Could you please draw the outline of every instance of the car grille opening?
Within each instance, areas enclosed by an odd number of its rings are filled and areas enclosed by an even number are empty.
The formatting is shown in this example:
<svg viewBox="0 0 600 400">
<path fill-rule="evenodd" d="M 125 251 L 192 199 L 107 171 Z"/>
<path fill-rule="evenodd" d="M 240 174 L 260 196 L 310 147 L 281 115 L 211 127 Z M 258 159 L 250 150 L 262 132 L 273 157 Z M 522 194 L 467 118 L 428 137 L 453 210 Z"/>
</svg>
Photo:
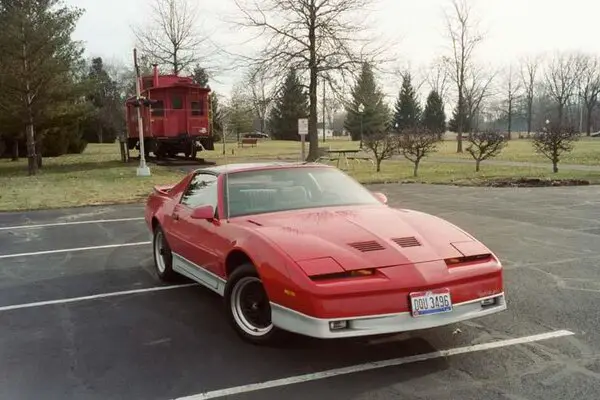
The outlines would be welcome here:
<svg viewBox="0 0 600 400">
<path fill-rule="evenodd" d="M 391 240 L 403 248 L 410 247 L 416 247 L 421 246 L 421 244 L 416 237 L 403 237 L 401 238 L 395 238 Z"/>
<path fill-rule="evenodd" d="M 384 247 L 382 245 L 375 241 L 366 241 L 364 242 L 359 242 L 349 243 L 348 245 L 362 252 L 368 252 L 373 251 L 384 250 Z"/>
</svg>

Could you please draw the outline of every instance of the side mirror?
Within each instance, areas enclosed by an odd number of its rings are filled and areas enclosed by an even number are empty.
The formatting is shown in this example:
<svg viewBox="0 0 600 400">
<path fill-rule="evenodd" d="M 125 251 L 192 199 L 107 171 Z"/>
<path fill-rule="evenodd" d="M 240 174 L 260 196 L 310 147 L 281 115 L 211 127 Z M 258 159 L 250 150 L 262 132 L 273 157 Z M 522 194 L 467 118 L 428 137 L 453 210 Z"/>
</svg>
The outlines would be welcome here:
<svg viewBox="0 0 600 400">
<path fill-rule="evenodd" d="M 388 200 L 386 195 L 380 192 L 373 192 L 373 194 L 381 203 L 386 204 L 387 204 Z"/>
<path fill-rule="evenodd" d="M 196 219 L 213 220 L 215 212 L 214 208 L 210 205 L 205 205 L 207 206 L 201 206 L 194 209 L 190 215 L 191 219 Z"/>
</svg>

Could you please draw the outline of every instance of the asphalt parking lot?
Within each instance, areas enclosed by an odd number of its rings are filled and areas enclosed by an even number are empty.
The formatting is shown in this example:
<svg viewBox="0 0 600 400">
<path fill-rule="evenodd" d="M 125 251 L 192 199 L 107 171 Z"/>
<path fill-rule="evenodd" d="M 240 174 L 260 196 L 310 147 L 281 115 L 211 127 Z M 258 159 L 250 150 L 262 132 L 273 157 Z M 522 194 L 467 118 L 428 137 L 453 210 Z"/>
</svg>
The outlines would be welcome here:
<svg viewBox="0 0 600 400">
<path fill-rule="evenodd" d="M 279 400 L 284 399 L 544 399 L 600 399 L 600 187 L 513 189 L 482 189 L 419 185 L 372 186 L 388 194 L 391 205 L 434 213 L 466 229 L 492 248 L 504 260 L 508 312 L 443 328 L 388 337 L 330 342 L 296 338 L 283 348 L 259 348 L 241 342 L 227 324 L 218 296 L 183 279 L 173 287 L 161 285 L 154 275 L 151 248 L 140 205 L 82 208 L 66 210 L 0 214 L 0 399 L 197 399 L 210 398 Z"/>
</svg>

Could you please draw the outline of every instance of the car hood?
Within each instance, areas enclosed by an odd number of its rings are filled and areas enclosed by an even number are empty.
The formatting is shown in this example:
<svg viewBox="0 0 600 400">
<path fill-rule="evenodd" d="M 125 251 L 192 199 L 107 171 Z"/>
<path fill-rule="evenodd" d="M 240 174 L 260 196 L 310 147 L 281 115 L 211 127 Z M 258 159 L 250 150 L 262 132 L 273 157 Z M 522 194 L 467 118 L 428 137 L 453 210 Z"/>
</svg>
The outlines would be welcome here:
<svg viewBox="0 0 600 400">
<path fill-rule="evenodd" d="M 251 216 L 248 220 L 261 234 L 276 244 L 296 262 L 302 262 L 324 258 L 333 258 L 343 269 L 348 270 L 376 267 L 394 266 L 439 260 L 490 251 L 467 233 L 450 223 L 432 215 L 410 210 L 395 209 L 387 206 L 367 206 L 348 209 L 323 209 L 312 211 L 298 211 Z"/>
</svg>

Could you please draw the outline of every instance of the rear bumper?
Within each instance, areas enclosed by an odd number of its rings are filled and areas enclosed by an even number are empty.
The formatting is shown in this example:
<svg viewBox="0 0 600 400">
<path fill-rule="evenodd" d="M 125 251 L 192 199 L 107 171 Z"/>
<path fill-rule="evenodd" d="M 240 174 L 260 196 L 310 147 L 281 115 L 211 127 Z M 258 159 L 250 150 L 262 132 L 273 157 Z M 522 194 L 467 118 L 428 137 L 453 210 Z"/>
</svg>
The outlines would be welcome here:
<svg viewBox="0 0 600 400">
<path fill-rule="evenodd" d="M 312 317 L 271 302 L 273 324 L 279 328 L 299 334 L 322 339 L 354 337 L 395 333 L 432 328 L 490 315 L 507 309 L 505 295 L 502 293 L 461 303 L 455 304 L 452 312 L 428 316 L 414 317 L 408 312 L 393 314 L 324 319 Z M 331 321 L 348 321 L 345 329 L 330 329 Z M 496 304 L 488 306 L 482 306 L 481 301 L 496 297 Z"/>
</svg>

